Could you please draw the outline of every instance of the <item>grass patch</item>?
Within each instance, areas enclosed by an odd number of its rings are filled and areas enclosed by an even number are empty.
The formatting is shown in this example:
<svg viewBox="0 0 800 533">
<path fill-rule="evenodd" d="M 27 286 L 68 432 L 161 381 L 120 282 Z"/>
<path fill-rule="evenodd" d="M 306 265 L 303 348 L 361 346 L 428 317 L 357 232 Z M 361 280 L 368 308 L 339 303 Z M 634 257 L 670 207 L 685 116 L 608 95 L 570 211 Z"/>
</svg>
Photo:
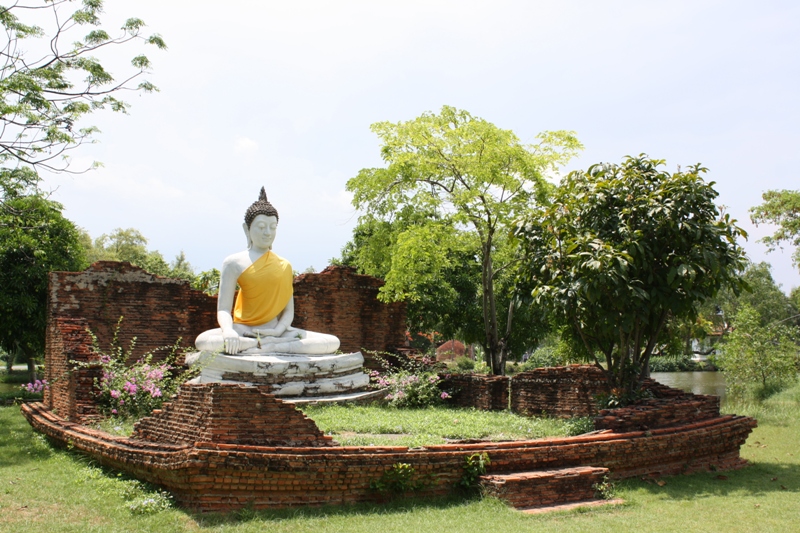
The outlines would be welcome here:
<svg viewBox="0 0 800 533">
<path fill-rule="evenodd" d="M 132 418 L 127 418 L 110 417 L 108 418 L 100 420 L 91 426 L 114 436 L 132 436 L 134 425 L 137 420 Z"/>
<path fill-rule="evenodd" d="M 725 411 L 765 416 L 742 449 L 742 455 L 752 463 L 745 469 L 723 473 L 715 472 L 663 478 L 663 485 L 636 479 L 617 483 L 617 495 L 627 501 L 626 505 L 546 515 L 523 516 L 496 499 L 458 499 L 400 500 L 384 504 L 263 511 L 244 510 L 226 515 L 200 515 L 177 509 L 160 499 L 158 490 L 133 481 L 118 473 L 101 469 L 82 456 L 50 446 L 44 438 L 34 433 L 15 407 L 0 407 L 0 532 L 112 532 L 121 531 L 246 533 L 255 532 L 438 532 L 508 531 L 622 533 L 626 532 L 699 531 L 712 533 L 747 532 L 796 532 L 800 516 L 800 384 L 757 405 L 742 406 L 750 411 L 734 411 L 734 404 L 726 405 Z M 386 413 L 388 421 L 403 413 L 399 410 Z"/>
<path fill-rule="evenodd" d="M 578 418 L 570 420 L 547 418 L 528 418 L 509 412 L 489 412 L 472 409 L 461 409 L 442 407 L 432 407 L 417 409 L 398 409 L 374 406 L 322 405 L 307 405 L 302 408 L 306 415 L 313 419 L 321 430 L 343 445 L 350 446 L 382 445 L 415 447 L 442 444 L 455 440 L 486 440 L 493 441 L 533 439 L 545 437 L 567 436 L 580 434 L 593 430 L 591 420 L 587 418 Z"/>
</svg>

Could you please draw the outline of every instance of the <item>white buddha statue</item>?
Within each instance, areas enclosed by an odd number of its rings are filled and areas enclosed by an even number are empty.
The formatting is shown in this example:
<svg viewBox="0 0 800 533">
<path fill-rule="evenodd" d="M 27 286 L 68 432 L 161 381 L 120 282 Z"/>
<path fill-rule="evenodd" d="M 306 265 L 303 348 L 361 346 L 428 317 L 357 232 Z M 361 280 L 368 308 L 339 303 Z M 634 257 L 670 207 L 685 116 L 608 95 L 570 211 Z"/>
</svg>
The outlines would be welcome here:
<svg viewBox="0 0 800 533">
<path fill-rule="evenodd" d="M 263 354 L 270 353 L 316 355 L 331 354 L 339 348 L 339 339 L 332 335 L 308 331 L 292 327 L 294 315 L 293 286 L 293 273 L 290 263 L 273 252 L 272 247 L 276 234 L 279 219 L 277 210 L 268 202 L 265 191 L 262 186 L 259 199 L 248 208 L 243 226 L 248 242 L 248 249 L 227 257 L 222 264 L 217 310 L 219 328 L 203 332 L 197 337 L 195 345 L 202 352 L 221 352 L 231 355 Z M 237 283 L 239 291 L 234 305 Z"/>
</svg>

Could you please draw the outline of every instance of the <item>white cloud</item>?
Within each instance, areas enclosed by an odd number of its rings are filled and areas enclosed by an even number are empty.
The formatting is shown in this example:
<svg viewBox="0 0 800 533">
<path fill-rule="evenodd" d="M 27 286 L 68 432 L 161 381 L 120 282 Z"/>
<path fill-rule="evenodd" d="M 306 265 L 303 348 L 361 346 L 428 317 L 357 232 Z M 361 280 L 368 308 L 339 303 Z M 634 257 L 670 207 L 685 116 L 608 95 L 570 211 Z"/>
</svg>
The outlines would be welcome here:
<svg viewBox="0 0 800 533">
<path fill-rule="evenodd" d="M 249 138 L 241 136 L 238 136 L 234 143 L 234 152 L 238 154 L 251 154 L 257 152 L 260 145 L 255 141 Z"/>
</svg>

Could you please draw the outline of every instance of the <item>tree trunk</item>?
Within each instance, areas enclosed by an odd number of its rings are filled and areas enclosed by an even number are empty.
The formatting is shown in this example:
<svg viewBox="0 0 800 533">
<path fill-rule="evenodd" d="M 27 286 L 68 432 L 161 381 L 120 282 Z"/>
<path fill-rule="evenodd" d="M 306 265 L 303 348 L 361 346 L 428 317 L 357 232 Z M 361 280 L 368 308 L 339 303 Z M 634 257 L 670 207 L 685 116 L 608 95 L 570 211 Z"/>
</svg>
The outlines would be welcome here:
<svg viewBox="0 0 800 533">
<path fill-rule="evenodd" d="M 483 308 L 486 343 L 486 359 L 493 375 L 504 375 L 504 352 L 501 348 L 498 334 L 496 308 L 495 298 L 493 290 L 493 264 L 491 254 L 491 235 L 483 246 L 482 276 Z"/>
</svg>

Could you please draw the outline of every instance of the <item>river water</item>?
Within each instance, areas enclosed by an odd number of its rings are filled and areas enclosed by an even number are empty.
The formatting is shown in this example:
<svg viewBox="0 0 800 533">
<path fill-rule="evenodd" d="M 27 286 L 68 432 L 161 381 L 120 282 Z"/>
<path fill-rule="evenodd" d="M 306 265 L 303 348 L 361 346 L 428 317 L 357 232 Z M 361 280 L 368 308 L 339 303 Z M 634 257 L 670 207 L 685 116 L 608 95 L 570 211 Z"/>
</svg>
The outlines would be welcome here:
<svg viewBox="0 0 800 533">
<path fill-rule="evenodd" d="M 652 372 L 651 377 L 662 384 L 696 394 L 715 395 L 720 397 L 723 402 L 725 399 L 725 381 L 723 372 Z"/>
</svg>

